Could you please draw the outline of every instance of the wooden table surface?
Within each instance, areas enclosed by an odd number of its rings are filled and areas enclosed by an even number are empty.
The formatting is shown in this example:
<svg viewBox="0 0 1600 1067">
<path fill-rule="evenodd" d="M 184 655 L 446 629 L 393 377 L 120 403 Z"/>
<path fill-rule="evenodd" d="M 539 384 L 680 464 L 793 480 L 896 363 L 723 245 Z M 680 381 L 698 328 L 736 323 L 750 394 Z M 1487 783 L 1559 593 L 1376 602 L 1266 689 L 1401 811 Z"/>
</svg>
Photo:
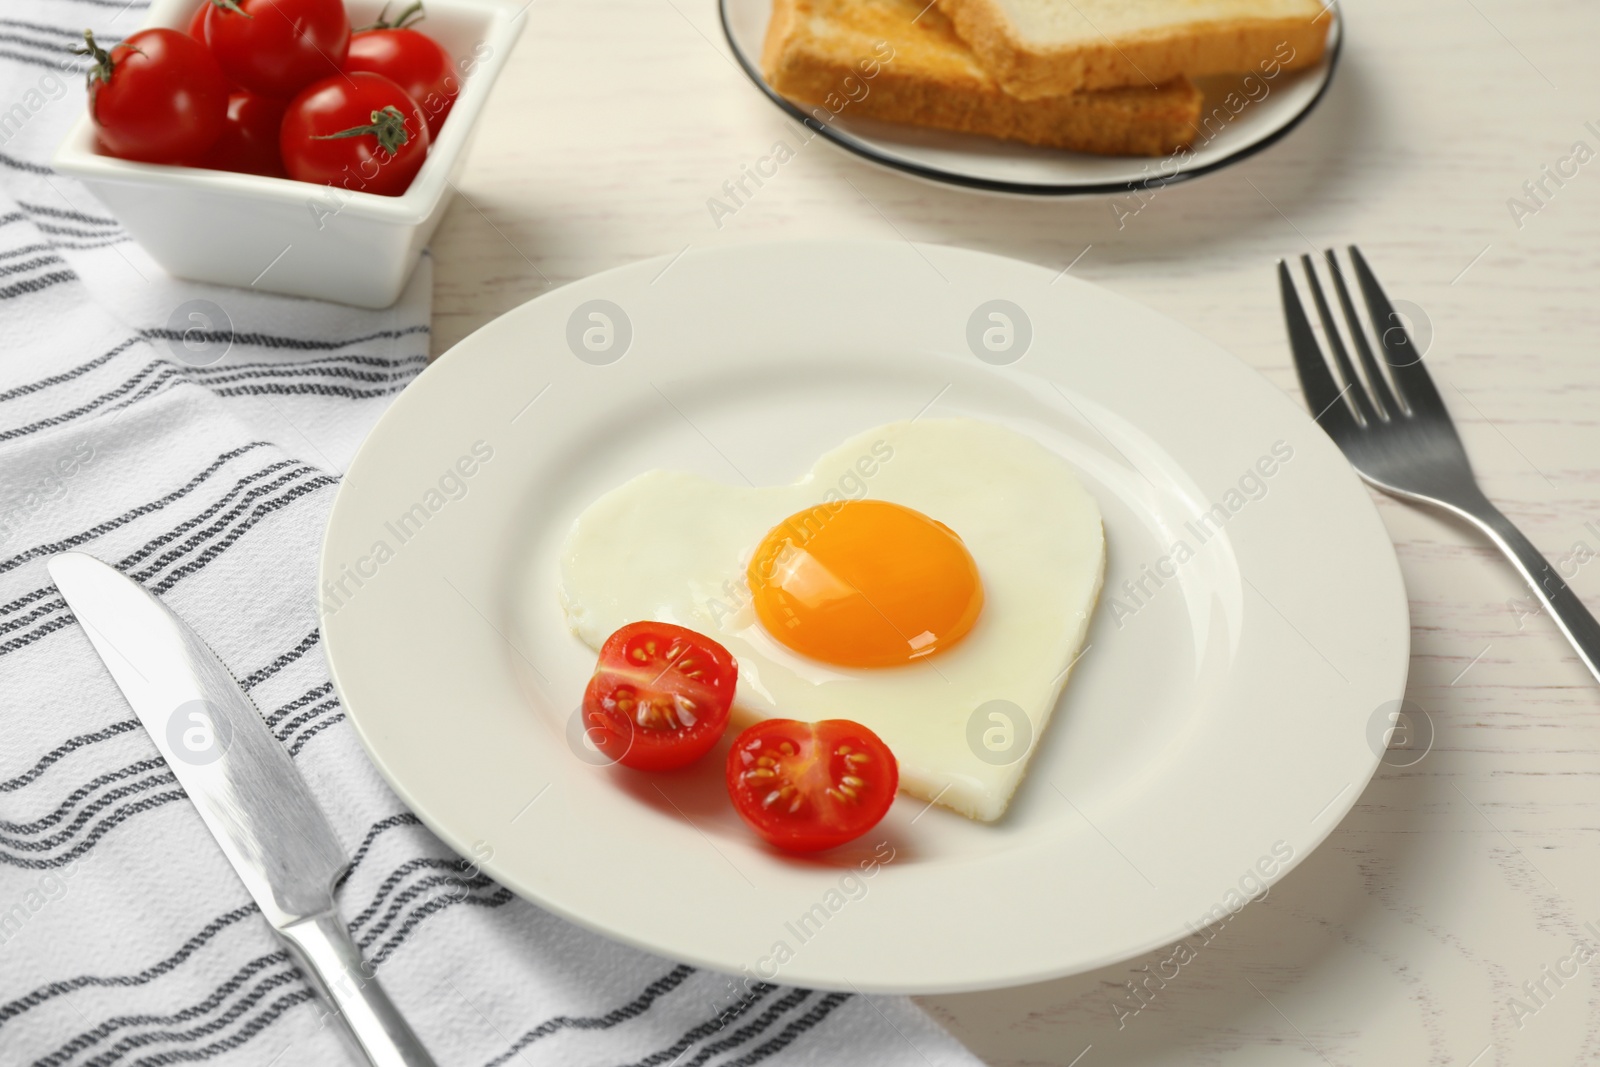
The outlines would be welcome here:
<svg viewBox="0 0 1600 1067">
<path fill-rule="evenodd" d="M 1106 198 L 1044 203 L 995 199 L 911 182 L 847 157 L 819 141 L 805 147 L 733 217 L 714 223 L 706 200 L 787 132 L 785 121 L 732 64 L 722 41 L 713 0 L 532 0 L 524 35 L 497 87 L 460 189 L 435 241 L 435 351 L 552 286 L 641 258 L 727 242 L 850 235 L 976 247 L 1060 268 L 1170 314 L 1242 358 L 1287 392 L 1295 392 L 1272 273 L 1274 259 L 1336 244 L 1360 242 L 1393 297 L 1414 303 L 1432 341 L 1427 354 L 1487 491 L 1552 559 L 1576 547 L 1600 553 L 1600 161 L 1563 165 L 1571 177 L 1531 202 L 1523 186 L 1586 145 L 1585 158 L 1600 151 L 1600 6 L 1579 0 L 1346 0 L 1347 41 L 1339 75 L 1319 111 L 1276 147 L 1224 172 L 1159 192 L 1137 216 L 1122 221 Z M 1600 1063 L 1600 692 L 1548 619 L 1516 607 L 1525 593 L 1514 574 L 1483 541 L 1452 521 L 1377 498 L 1402 566 L 1414 616 L 1409 696 L 1426 711 L 1436 729 L 1432 751 L 1413 767 L 1385 766 L 1326 844 L 1224 928 L 1134 1016 L 1126 984 L 1165 953 L 1073 978 L 989 993 L 922 998 L 922 1002 L 988 1063 L 1103 1064 L 1455 1064 L 1476 1067 Z M 1578 551 L 1572 584 L 1600 608 L 1600 569 Z"/>
</svg>

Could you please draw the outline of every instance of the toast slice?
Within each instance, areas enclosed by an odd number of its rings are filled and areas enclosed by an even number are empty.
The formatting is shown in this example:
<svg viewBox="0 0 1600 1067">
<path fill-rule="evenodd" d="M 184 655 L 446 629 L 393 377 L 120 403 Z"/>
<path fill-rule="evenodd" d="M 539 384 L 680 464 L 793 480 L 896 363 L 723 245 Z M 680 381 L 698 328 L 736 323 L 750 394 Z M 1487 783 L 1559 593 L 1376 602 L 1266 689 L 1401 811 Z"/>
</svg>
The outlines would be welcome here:
<svg viewBox="0 0 1600 1067">
<path fill-rule="evenodd" d="M 1317 0 L 936 0 L 989 73 L 1011 94 L 1024 99 L 1121 86 L 1151 86 L 1184 74 L 1191 77 L 1234 72 L 1257 72 L 1270 79 L 1285 71 L 1313 65 L 1321 59 L 1332 19 Z"/>
<path fill-rule="evenodd" d="M 857 115 L 1099 154 L 1161 156 L 1189 145 L 1195 136 L 1203 94 L 1181 75 L 1158 87 L 1142 86 L 1024 101 L 1006 93 L 985 70 L 932 0 L 775 0 L 761 61 L 765 78 L 777 92 L 797 102 L 827 109 L 819 118 Z"/>
</svg>

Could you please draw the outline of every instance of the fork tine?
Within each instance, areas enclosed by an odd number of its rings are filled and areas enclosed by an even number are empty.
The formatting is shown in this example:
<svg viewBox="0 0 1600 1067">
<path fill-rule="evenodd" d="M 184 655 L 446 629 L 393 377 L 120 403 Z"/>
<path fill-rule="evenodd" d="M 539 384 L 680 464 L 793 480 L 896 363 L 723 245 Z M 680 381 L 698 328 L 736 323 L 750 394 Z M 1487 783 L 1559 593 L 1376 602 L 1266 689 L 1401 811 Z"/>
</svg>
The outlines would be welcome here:
<svg viewBox="0 0 1600 1067">
<path fill-rule="evenodd" d="M 1394 379 L 1397 391 L 1412 410 L 1448 416 L 1438 392 L 1409 334 L 1358 248 L 1352 244 L 1348 250 L 1374 329 L 1384 350 L 1386 362 Z"/>
<path fill-rule="evenodd" d="M 1285 261 L 1280 260 L 1278 266 L 1282 305 L 1298 377 L 1304 394 L 1317 422 L 1328 431 L 1354 429 L 1356 424 L 1350 408 L 1341 402 L 1342 391 L 1332 377 L 1295 288 L 1292 276 Z"/>
<path fill-rule="evenodd" d="M 1316 275 L 1311 256 L 1301 255 L 1301 261 L 1304 272 L 1337 368 L 1363 421 L 1370 423 L 1379 418 L 1379 413 L 1374 411 L 1368 395 L 1349 358 Z"/>
<path fill-rule="evenodd" d="M 1374 395 L 1376 404 L 1385 408 L 1389 414 L 1398 415 L 1401 409 L 1374 357 L 1371 347 L 1367 342 L 1365 326 L 1356 311 L 1344 280 L 1344 272 L 1332 249 L 1328 249 L 1325 253 L 1329 271 L 1333 279 L 1338 299 L 1367 379 L 1368 386 Z"/>
</svg>

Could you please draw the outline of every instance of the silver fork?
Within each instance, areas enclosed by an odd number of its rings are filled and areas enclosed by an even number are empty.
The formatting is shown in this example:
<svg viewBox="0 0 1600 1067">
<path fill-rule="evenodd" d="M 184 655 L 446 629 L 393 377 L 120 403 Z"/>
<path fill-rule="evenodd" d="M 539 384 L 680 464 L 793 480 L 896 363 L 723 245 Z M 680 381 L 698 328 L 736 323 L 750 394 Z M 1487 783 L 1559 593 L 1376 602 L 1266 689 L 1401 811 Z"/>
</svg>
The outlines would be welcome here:
<svg viewBox="0 0 1600 1067">
<path fill-rule="evenodd" d="M 1346 284 L 1344 271 L 1331 248 L 1326 253 L 1326 267 L 1360 365 L 1359 374 L 1344 344 L 1310 256 L 1301 256 L 1307 284 L 1331 352 L 1335 378 L 1300 301 L 1288 264 L 1280 259 L 1278 268 L 1282 300 L 1293 356 L 1305 398 L 1319 423 L 1366 481 L 1389 494 L 1445 509 L 1477 527 L 1510 559 L 1596 678 L 1600 680 L 1600 625 L 1538 549 L 1482 494 L 1450 417 L 1404 325 L 1356 246 L 1349 246 L 1349 256 L 1387 372 L 1380 367 Z"/>
</svg>

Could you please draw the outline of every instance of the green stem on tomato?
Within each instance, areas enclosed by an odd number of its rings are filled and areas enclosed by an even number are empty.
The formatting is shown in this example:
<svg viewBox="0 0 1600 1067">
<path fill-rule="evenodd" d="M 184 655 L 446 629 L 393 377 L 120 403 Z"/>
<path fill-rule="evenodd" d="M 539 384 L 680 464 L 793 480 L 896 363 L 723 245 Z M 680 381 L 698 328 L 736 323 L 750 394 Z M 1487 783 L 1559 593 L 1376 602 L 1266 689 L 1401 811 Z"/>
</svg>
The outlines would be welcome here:
<svg viewBox="0 0 1600 1067">
<path fill-rule="evenodd" d="M 223 10 L 241 15 L 244 17 L 253 19 L 253 15 L 243 9 L 236 0 L 204 0 L 212 6 Z"/>
<path fill-rule="evenodd" d="M 423 9 L 423 0 L 414 0 L 392 20 L 387 18 L 388 3 L 381 9 L 375 23 L 357 28 L 352 32 L 362 32 L 372 30 L 395 29 L 406 29 L 427 18 Z"/>
<path fill-rule="evenodd" d="M 98 45 L 91 30 L 85 29 L 84 36 L 86 43 L 84 47 L 76 47 L 71 50 L 73 54 L 90 56 L 94 61 L 87 72 L 86 85 L 93 99 L 95 83 L 98 79 L 103 84 L 108 84 L 112 76 L 115 64 L 109 52 Z M 121 45 L 127 51 L 144 56 L 143 51 L 133 45 Z"/>
<path fill-rule="evenodd" d="M 105 84 L 110 81 L 114 64 L 109 52 L 99 46 L 94 38 L 92 30 L 86 29 L 84 32 L 85 46 L 72 48 L 72 54 L 89 56 L 94 60 L 87 73 L 87 81 L 91 89 L 96 79 Z"/>
<path fill-rule="evenodd" d="M 408 142 L 409 136 L 404 126 L 405 116 L 397 107 L 390 105 L 371 113 L 371 124 L 354 127 L 328 135 L 313 135 L 311 139 L 320 140 L 350 138 L 370 134 L 376 138 L 379 145 L 390 155 L 396 154 L 398 148 Z"/>
</svg>

